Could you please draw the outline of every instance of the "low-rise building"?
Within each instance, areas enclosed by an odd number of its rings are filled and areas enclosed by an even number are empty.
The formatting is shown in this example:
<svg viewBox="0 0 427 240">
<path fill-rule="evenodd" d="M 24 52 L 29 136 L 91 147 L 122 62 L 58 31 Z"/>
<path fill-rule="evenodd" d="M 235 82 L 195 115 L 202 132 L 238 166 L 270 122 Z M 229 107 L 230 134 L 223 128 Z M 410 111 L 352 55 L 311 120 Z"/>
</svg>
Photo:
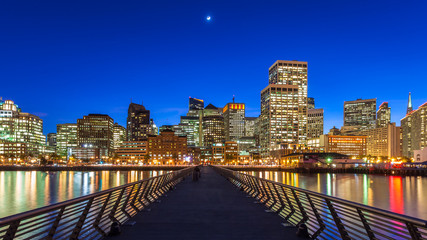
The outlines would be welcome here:
<svg viewBox="0 0 427 240">
<path fill-rule="evenodd" d="M 8 141 L 4 140 L 0 140 L 0 164 L 11 164 L 18 160 L 24 160 L 25 157 L 27 153 L 26 145 L 25 143 Z"/>
<path fill-rule="evenodd" d="M 152 162 L 150 157 L 147 157 L 147 141 L 124 141 L 116 151 L 116 154 L 118 158 L 116 161 L 119 160 L 118 162 L 122 163 L 131 164 L 138 164 L 140 163 L 149 164 Z"/>
<path fill-rule="evenodd" d="M 320 138 L 320 146 L 323 146 L 326 152 L 331 153 L 338 153 L 347 155 L 352 156 L 362 156 L 367 155 L 367 136 L 360 136 L 338 135 L 340 136 L 334 135 L 321 135 Z"/>
<path fill-rule="evenodd" d="M 155 160 L 164 164 L 168 163 L 169 164 L 175 163 L 176 164 L 184 162 L 187 156 L 187 138 L 184 136 L 176 136 L 173 131 L 169 130 L 164 130 L 157 136 L 149 136 L 148 141 L 147 150 L 149 155 L 152 160 Z"/>
</svg>

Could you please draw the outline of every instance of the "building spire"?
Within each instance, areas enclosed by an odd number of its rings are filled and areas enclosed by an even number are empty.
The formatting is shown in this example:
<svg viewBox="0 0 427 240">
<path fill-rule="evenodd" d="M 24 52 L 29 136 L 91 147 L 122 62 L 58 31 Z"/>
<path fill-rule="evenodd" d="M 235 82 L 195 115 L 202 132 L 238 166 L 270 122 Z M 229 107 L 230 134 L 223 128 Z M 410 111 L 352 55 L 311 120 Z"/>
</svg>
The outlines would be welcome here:
<svg viewBox="0 0 427 240">
<path fill-rule="evenodd" d="M 235 95 L 233 95 L 233 103 L 235 103 Z"/>
<path fill-rule="evenodd" d="M 408 115 L 411 111 L 412 112 L 413 109 L 412 104 L 411 92 L 409 92 L 408 103 L 407 109 L 407 113 Z"/>
</svg>

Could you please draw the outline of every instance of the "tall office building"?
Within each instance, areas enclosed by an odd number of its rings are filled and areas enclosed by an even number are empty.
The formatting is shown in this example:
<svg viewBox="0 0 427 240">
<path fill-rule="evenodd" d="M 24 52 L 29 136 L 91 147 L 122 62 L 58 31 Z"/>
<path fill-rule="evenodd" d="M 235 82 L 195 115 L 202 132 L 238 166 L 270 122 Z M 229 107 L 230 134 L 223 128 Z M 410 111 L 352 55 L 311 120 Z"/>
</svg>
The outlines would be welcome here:
<svg viewBox="0 0 427 240">
<path fill-rule="evenodd" d="M 261 127 L 260 132 L 261 152 L 263 156 L 269 155 L 270 151 L 280 148 L 280 144 L 285 143 L 291 143 L 302 144 L 306 143 L 307 117 L 307 62 L 297 61 L 287 61 L 277 60 L 269 69 L 269 85 L 261 91 L 261 112 L 260 121 Z"/>
<path fill-rule="evenodd" d="M 391 109 L 388 105 L 388 102 L 383 102 L 379 107 L 377 114 L 376 127 L 378 128 L 382 128 L 387 127 L 391 120 Z"/>
<path fill-rule="evenodd" d="M 307 106 L 308 110 L 311 109 L 315 109 L 315 99 L 311 97 L 308 97 L 307 100 Z"/>
<path fill-rule="evenodd" d="M 427 102 L 422 105 L 416 110 L 411 111 L 401 120 L 402 136 L 402 152 L 403 156 L 410 158 L 414 157 L 414 150 L 421 150 L 427 147 Z"/>
<path fill-rule="evenodd" d="M 26 150 L 28 154 L 37 155 L 43 153 L 46 147 L 46 138 L 43 134 L 43 120 L 38 117 L 38 116 L 28 113 L 21 112 L 21 109 L 13 101 L 9 100 L 0 100 L 0 140 L 4 140 L 10 142 L 18 142 L 26 144 Z"/>
<path fill-rule="evenodd" d="M 127 133 L 126 128 L 125 128 L 117 123 L 114 123 L 113 128 L 113 149 L 115 150 L 119 149 L 119 148 L 123 142 L 127 140 Z"/>
<path fill-rule="evenodd" d="M 57 124 L 57 141 L 56 152 L 61 156 L 67 156 L 72 148 L 74 148 L 78 146 L 77 139 L 77 124 L 73 124 L 67 123 L 69 124 Z"/>
<path fill-rule="evenodd" d="M 376 99 L 368 99 L 364 100 L 358 99 L 354 101 L 344 101 L 344 127 L 351 126 L 355 126 L 360 127 L 361 130 L 375 128 L 376 124 Z"/>
<path fill-rule="evenodd" d="M 199 116 L 181 116 L 181 119 L 180 124 L 182 127 L 183 133 L 184 131 L 187 138 L 187 145 L 190 146 L 200 146 L 200 120 Z"/>
<path fill-rule="evenodd" d="M 227 103 L 223 109 L 224 124 L 225 132 L 225 139 L 228 141 L 236 141 L 240 138 L 244 136 L 245 132 L 245 104 L 241 103 L 234 103 L 234 97 L 233 99 L 233 103 Z"/>
<path fill-rule="evenodd" d="M 322 109 L 308 109 L 307 112 L 308 121 L 307 122 L 307 139 L 310 139 L 317 138 L 324 134 L 324 110 Z"/>
<path fill-rule="evenodd" d="M 208 104 L 203 111 L 202 125 L 203 137 L 203 145 L 209 147 L 216 143 L 221 143 L 225 141 L 224 119 L 221 113 L 220 109 L 211 104 Z"/>
<path fill-rule="evenodd" d="M 150 111 L 146 109 L 143 105 L 141 105 L 134 103 L 130 103 L 128 110 L 127 125 L 127 135 L 129 141 L 139 141 L 146 140 L 152 129 L 150 121 Z"/>
<path fill-rule="evenodd" d="M 113 128 L 114 122 L 112 118 L 107 115 L 103 114 L 89 114 L 89 115 L 77 120 L 77 136 L 78 146 L 84 148 L 96 148 L 100 150 L 100 157 L 107 156 L 111 156 L 112 150 L 114 145 L 113 140 Z"/>
</svg>

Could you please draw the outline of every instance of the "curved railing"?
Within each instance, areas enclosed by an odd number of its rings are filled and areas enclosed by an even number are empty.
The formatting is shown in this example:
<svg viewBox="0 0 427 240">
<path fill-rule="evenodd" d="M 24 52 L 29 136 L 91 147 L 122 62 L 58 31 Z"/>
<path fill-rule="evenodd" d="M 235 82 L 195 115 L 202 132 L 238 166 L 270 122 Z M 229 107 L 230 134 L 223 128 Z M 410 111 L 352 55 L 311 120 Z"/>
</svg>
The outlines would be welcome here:
<svg viewBox="0 0 427 240">
<path fill-rule="evenodd" d="M 326 195 L 319 193 L 287 185 L 234 171 L 221 167 L 215 166 L 214 169 L 229 180 L 238 187 L 265 205 L 271 210 L 277 213 L 289 223 L 296 226 L 303 222 L 307 225 L 310 236 L 314 239 L 427 239 L 427 221 L 403 215 Z"/>
<path fill-rule="evenodd" d="M 0 239 L 92 239 L 99 239 L 109 234 L 111 223 L 115 222 L 124 223 L 177 184 L 194 169 L 190 167 L 188 168 L 127 184 L 81 197 L 62 202 L 0 219 Z"/>
</svg>

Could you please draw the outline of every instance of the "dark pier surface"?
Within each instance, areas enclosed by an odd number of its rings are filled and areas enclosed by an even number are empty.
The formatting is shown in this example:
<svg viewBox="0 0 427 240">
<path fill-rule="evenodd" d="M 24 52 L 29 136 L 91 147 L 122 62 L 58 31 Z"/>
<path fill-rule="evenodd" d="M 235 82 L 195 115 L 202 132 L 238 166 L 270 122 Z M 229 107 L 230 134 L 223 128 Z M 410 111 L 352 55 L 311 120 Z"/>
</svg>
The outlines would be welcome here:
<svg viewBox="0 0 427 240">
<path fill-rule="evenodd" d="M 239 191 L 236 187 L 209 167 L 203 167 L 201 180 L 194 182 L 188 176 L 182 183 L 178 184 L 176 189 L 167 193 L 167 197 L 161 197 L 161 202 L 150 205 L 151 211 L 139 212 L 131 221 L 137 222 L 132 226 L 122 226 L 122 232 L 119 236 L 107 237 L 111 239 L 154 239 L 158 240 L 169 239 L 177 240 L 182 239 L 252 239 L 256 240 L 265 239 L 298 239 L 295 234 L 297 228 L 286 228 L 281 225 L 284 221 L 278 214 L 265 212 L 266 208 L 263 204 L 255 204 L 253 198 L 247 197 L 244 192 Z"/>
</svg>

